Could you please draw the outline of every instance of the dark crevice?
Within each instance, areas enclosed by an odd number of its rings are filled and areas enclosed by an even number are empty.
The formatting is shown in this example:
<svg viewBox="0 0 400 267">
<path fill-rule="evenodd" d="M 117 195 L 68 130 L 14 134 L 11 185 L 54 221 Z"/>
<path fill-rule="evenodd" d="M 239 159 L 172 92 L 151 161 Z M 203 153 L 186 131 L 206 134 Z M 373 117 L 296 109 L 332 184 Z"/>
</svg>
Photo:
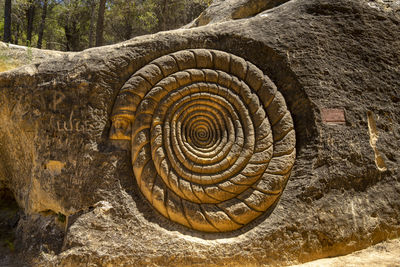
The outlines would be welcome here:
<svg viewBox="0 0 400 267">
<path fill-rule="evenodd" d="M 16 230 L 20 216 L 20 210 L 18 205 L 11 191 L 4 188 L 0 190 L 0 266 L 5 266 L 14 264 L 15 258 L 15 253 L 16 247 L 15 243 L 16 235 Z"/>
</svg>

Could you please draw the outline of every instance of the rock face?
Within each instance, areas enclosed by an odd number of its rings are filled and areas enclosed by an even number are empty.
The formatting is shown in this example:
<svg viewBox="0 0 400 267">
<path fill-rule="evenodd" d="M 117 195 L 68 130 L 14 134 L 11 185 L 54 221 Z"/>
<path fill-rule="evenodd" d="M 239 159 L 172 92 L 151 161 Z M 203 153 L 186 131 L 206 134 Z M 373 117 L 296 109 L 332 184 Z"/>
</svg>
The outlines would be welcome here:
<svg viewBox="0 0 400 267">
<path fill-rule="evenodd" d="M 0 55 L 1 61 L 0 68 L 0 72 L 12 69 L 23 65 L 32 63 L 36 63 L 43 60 L 50 59 L 60 58 L 65 53 L 58 51 L 46 50 L 42 49 L 38 49 L 29 47 L 10 44 L 5 43 L 0 41 Z"/>
<path fill-rule="evenodd" d="M 370 247 L 366 249 L 355 252 L 345 256 L 341 256 L 327 259 L 322 259 L 306 263 L 299 265 L 291 266 L 294 267 L 303 267 L 324 266 L 328 267 L 343 266 L 358 266 L 362 267 L 375 266 L 383 266 L 387 267 L 394 266 L 398 266 L 400 262 L 400 239 L 393 239 L 395 240 L 386 241 Z"/>
<path fill-rule="evenodd" d="M 294 0 L 251 18 L 185 30 L 179 30 L 140 37 L 116 45 L 92 49 L 17 69 L 0 75 L 0 188 L 11 191 L 21 210 L 16 230 L 15 253 L 21 252 L 25 262 L 39 266 L 173 265 L 190 265 L 282 265 L 349 253 L 400 235 L 400 152 L 400 69 L 400 19 L 392 12 L 386 12 L 359 1 Z"/>
<path fill-rule="evenodd" d="M 265 10 L 270 9 L 274 7 L 284 3 L 289 0 L 215 0 L 199 17 L 189 24 L 184 27 L 191 28 L 215 23 L 228 21 L 234 19 L 238 19 L 250 17 L 255 15 Z"/>
</svg>

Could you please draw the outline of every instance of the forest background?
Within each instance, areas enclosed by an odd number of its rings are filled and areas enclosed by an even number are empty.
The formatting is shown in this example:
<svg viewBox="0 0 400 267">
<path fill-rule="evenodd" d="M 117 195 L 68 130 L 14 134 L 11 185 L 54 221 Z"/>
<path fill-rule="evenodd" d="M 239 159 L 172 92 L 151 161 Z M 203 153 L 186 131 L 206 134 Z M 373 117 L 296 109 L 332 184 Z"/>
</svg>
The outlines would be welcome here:
<svg viewBox="0 0 400 267">
<path fill-rule="evenodd" d="M 0 12 L 1 16 L 0 23 L 0 39 L 7 43 L 54 50 L 67 51 L 80 51 L 92 47 L 111 44 L 130 39 L 136 36 L 179 28 L 195 19 L 213 0 L 0 0 Z"/>
</svg>

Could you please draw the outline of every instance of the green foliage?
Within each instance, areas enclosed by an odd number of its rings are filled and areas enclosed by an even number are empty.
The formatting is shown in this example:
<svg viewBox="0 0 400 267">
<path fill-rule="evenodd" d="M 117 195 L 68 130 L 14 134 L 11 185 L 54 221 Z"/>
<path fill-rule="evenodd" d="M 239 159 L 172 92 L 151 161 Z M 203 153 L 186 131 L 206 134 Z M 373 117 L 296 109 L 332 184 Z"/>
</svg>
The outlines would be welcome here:
<svg viewBox="0 0 400 267">
<path fill-rule="evenodd" d="M 28 44 L 27 51 L 27 57 L 29 61 L 32 61 L 33 59 L 32 49 Z"/>
<path fill-rule="evenodd" d="M 6 238 L 5 242 L 7 246 L 10 250 L 12 252 L 16 251 L 15 250 L 15 247 L 13 242 L 7 239 Z"/>
<path fill-rule="evenodd" d="M 55 5 L 54 1 L 49 3 L 46 21 L 46 26 L 44 30 L 44 38 L 42 47 L 47 49 L 54 50 L 62 50 L 60 51 L 66 50 L 65 37 L 65 33 L 64 29 L 61 25 L 61 21 L 59 19 L 60 15 L 61 17 L 64 10 L 64 7 L 60 4 Z"/>
<path fill-rule="evenodd" d="M 65 223 L 66 221 L 66 216 L 64 214 L 60 213 L 58 213 L 57 216 L 58 221 L 62 222 L 60 223 Z"/>
<path fill-rule="evenodd" d="M 106 42 L 113 43 L 129 39 L 135 36 L 156 32 L 158 23 L 157 15 L 155 11 L 157 5 L 152 1 L 145 1 L 141 2 L 137 1 L 113 0 L 112 4 L 106 12 L 105 16 L 106 24 Z"/>
<path fill-rule="evenodd" d="M 0 29 L 1 37 L 3 35 L 4 31 L 4 18 L 3 16 L 1 20 L 0 18 Z"/>
<path fill-rule="evenodd" d="M 158 20 L 156 15 L 155 12 L 156 5 L 150 1 L 148 1 L 143 3 L 143 4 L 138 6 L 138 25 L 142 25 L 142 29 L 147 32 L 153 32 L 156 28 Z"/>
<path fill-rule="evenodd" d="M 195 19 L 213 0 L 107 0 L 106 5 L 104 34 L 105 44 L 110 44 L 132 38 L 139 35 L 154 33 L 163 30 L 176 29 Z M 90 47 L 89 36 L 95 36 L 95 25 L 98 9 L 99 0 L 48 0 L 42 48 L 58 50 L 82 50 Z M 30 47 L 37 47 L 39 27 L 42 21 L 42 14 L 45 0 L 16 0 L 12 1 L 12 43 L 25 45 L 27 41 L 27 21 L 26 17 L 27 11 L 32 1 L 35 7 L 35 16 L 33 22 L 33 32 Z M 4 31 L 4 16 L 0 16 L 0 37 Z M 4 0 L 0 0 L 0 13 L 4 15 Z"/>
</svg>

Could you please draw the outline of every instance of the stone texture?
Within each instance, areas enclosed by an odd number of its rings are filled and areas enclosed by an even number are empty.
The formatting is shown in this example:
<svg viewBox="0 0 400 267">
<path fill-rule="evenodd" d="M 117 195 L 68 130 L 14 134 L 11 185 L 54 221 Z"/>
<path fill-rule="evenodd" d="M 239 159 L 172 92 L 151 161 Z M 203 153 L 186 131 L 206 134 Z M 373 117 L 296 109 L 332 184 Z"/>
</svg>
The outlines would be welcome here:
<svg viewBox="0 0 400 267">
<path fill-rule="evenodd" d="M 201 15 L 192 22 L 183 27 L 186 28 L 190 28 L 227 21 L 235 19 L 247 18 L 255 15 L 265 10 L 270 9 L 277 6 L 283 4 L 289 0 L 214 0 L 211 4 L 206 10 L 201 13 Z"/>
<path fill-rule="evenodd" d="M 328 259 L 322 259 L 299 265 L 294 265 L 291 267 L 304 267 L 323 266 L 327 267 L 342 266 L 363 267 L 364 266 L 385 267 L 398 266 L 400 263 L 400 242 L 399 238 L 394 240 L 386 241 L 363 250 L 355 252 L 351 254 L 345 256 L 341 256 Z"/>
<path fill-rule="evenodd" d="M 0 75 L 1 115 L 0 140 L 0 184 L 2 189 L 11 191 L 23 213 L 17 227 L 15 249 L 23 253 L 15 257 L 37 266 L 80 266 L 135 265 L 170 266 L 205 265 L 209 266 L 266 265 L 283 265 L 349 253 L 400 235 L 400 178 L 399 173 L 400 119 L 400 72 L 398 67 L 400 60 L 400 21 L 395 13 L 371 7 L 366 1 L 293 0 L 251 18 L 186 30 L 179 30 L 140 37 L 115 45 L 62 55 L 59 59 L 31 65 Z M 251 62 L 272 81 L 260 87 L 265 104 L 271 107 L 275 98 L 266 97 L 277 89 L 286 103 L 292 118 L 296 137 L 296 156 L 287 185 L 274 209 L 238 230 L 226 233 L 203 233 L 172 222 L 157 212 L 146 199 L 134 178 L 131 162 L 129 140 L 109 140 L 113 106 L 122 88 L 145 82 L 137 80 L 128 82 L 134 73 L 154 60 L 171 53 L 190 49 L 218 50 L 240 57 L 234 67 L 240 79 L 245 61 Z M 345 110 L 345 124 L 330 125 L 322 122 L 321 109 L 340 108 Z M 198 224 L 212 217 L 233 228 L 225 216 L 208 207 L 207 218 L 199 216 Z M 195 58 L 201 68 L 208 68 L 210 53 L 205 52 Z M 268 190 L 280 188 L 285 181 L 277 178 L 268 180 L 265 186 Z M 168 208 L 173 215 L 177 204 L 172 199 Z M 291 128 L 283 124 L 280 131 L 291 133 Z M 255 203 L 259 200 L 255 193 L 248 202 Z M 145 73 L 160 74 L 155 67 Z M 179 82 L 191 77 L 188 74 L 180 77 Z M 294 154 L 282 155 L 294 161 Z M 210 80 L 220 76 L 210 72 Z M 163 72 L 177 71 L 171 66 Z M 129 129 L 126 123 L 120 135 Z"/>
<path fill-rule="evenodd" d="M 183 27 L 184 28 L 190 28 L 239 19 L 251 17 L 263 11 L 271 9 L 289 1 L 290 0 L 214 0 L 208 8 L 201 13 L 199 17 Z M 383 12 L 389 12 L 396 16 L 400 17 L 400 2 L 393 0 L 360 0 L 372 8 L 374 8 Z"/>
<path fill-rule="evenodd" d="M 5 43 L 0 41 L 0 56 L 2 59 L 4 65 L 5 62 L 6 66 L 1 66 L 0 71 L 3 71 L 11 69 L 27 64 L 34 63 L 45 60 L 50 59 L 61 58 L 64 52 L 33 48 L 29 47 Z"/>
</svg>

